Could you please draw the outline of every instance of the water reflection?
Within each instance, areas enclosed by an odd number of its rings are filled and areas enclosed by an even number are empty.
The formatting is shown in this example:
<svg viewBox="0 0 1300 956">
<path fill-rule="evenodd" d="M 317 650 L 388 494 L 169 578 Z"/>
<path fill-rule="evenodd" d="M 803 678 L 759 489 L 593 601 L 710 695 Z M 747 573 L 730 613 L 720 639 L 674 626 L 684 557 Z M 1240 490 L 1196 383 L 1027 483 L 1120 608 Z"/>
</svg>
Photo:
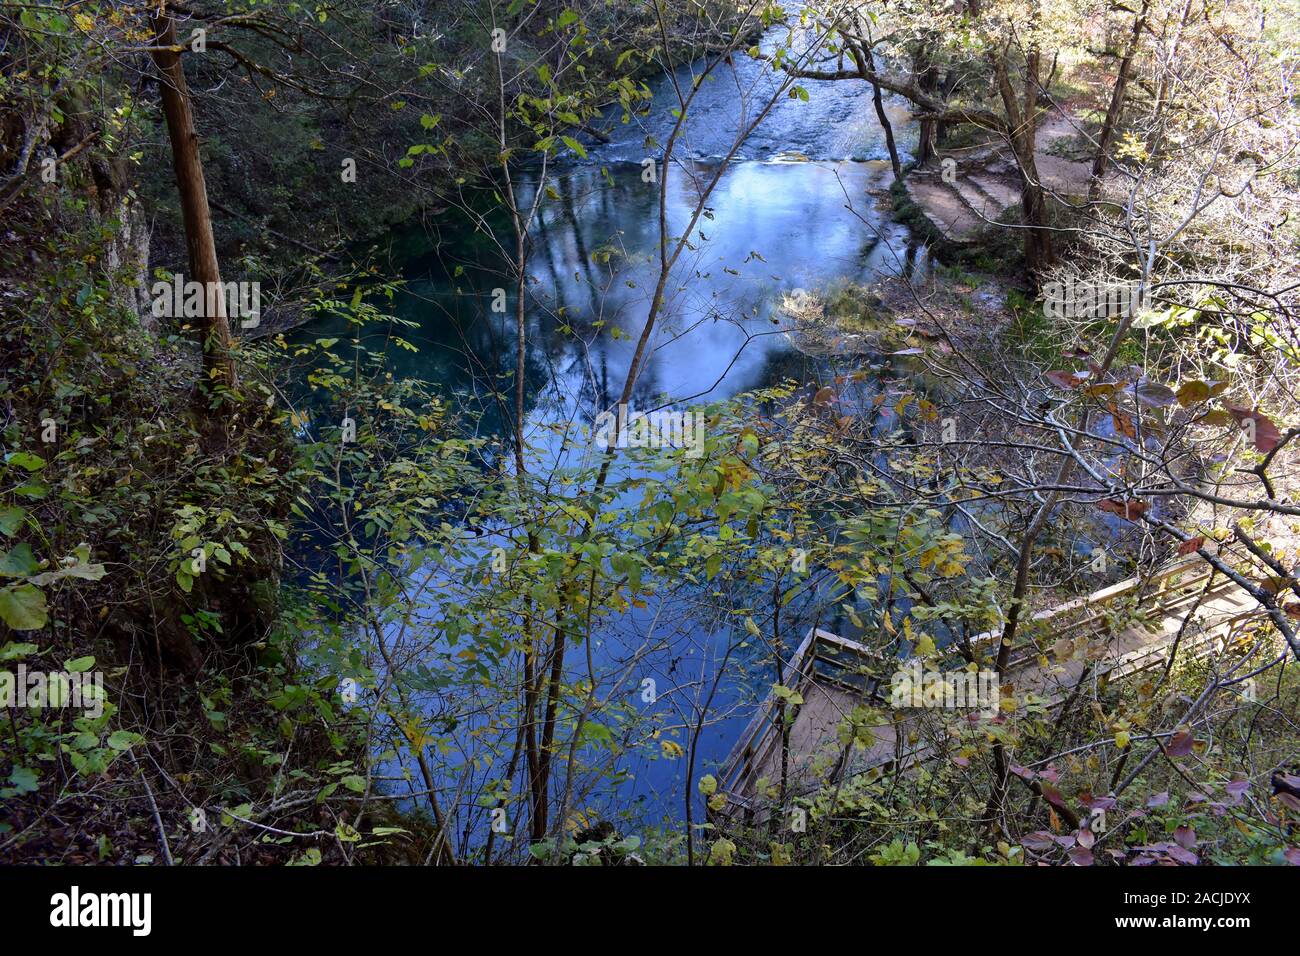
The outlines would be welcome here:
<svg viewBox="0 0 1300 956">
<path fill-rule="evenodd" d="M 807 382 L 819 376 L 818 362 L 795 349 L 780 302 L 786 292 L 925 269 L 926 258 L 875 201 L 891 181 L 866 84 L 836 83 L 810 88 L 810 102 L 783 101 L 744 150 L 747 161 L 728 163 L 671 277 L 649 357 L 632 396 L 637 409 L 723 398 L 788 379 Z M 668 87 L 661 82 L 651 118 L 623 128 L 609 145 L 592 151 L 591 162 L 562 168 L 543 185 L 555 193 L 542 204 L 527 263 L 526 433 L 543 470 L 566 456 L 550 425 L 587 422 L 618 401 L 658 276 L 658 188 L 641 176 L 645 137 L 666 136 Z M 479 432 L 510 435 L 515 368 L 514 285 L 493 235 L 453 211 L 431 227 L 396 234 L 391 245 L 407 284 L 394 303 L 395 314 L 416 326 L 399 332 L 419 350 L 387 349 L 395 375 L 420 378 L 485 409 Z M 606 627 L 594 641 L 599 667 L 612 669 L 635 653 L 644 655 L 639 674 L 655 678 L 661 690 L 691 694 L 712 680 L 721 664 L 729 636 L 649 602 Z M 673 236 L 686 226 L 703 182 L 715 172 L 735 125 L 735 85 L 768 83 L 755 61 L 741 57 L 701 95 L 699 116 L 684 140 L 692 160 L 668 170 L 667 215 Z M 649 815 L 680 816 L 686 781 L 684 761 L 626 761 L 621 776 L 588 795 L 595 805 L 641 799 Z M 728 681 L 713 701 L 718 713 L 730 715 L 702 733 L 697 775 L 721 758 L 749 716 L 751 701 L 770 685 L 769 662 L 750 660 L 749 678 Z M 340 320 L 324 319 L 296 332 L 298 341 L 353 333 Z M 483 207 L 488 227 L 509 246 L 508 223 Z M 518 187 L 520 205 L 530 204 L 539 183 L 524 172 Z M 362 334 L 370 346 L 381 347 L 391 331 L 372 327 Z M 505 311 L 491 310 L 496 290 L 505 290 Z M 628 703 L 636 702 L 636 685 L 626 688 Z M 797 621 L 801 608 L 790 607 L 789 620 Z M 791 150 L 813 159 L 792 160 Z"/>
<path fill-rule="evenodd" d="M 908 254 L 906 228 L 887 220 L 870 194 L 888 184 L 887 170 L 877 163 L 731 163 L 711 197 L 708 211 L 671 276 L 652 348 L 633 395 L 638 408 L 683 400 L 724 398 L 774 381 L 791 370 L 790 322 L 778 310 L 783 293 L 849 279 L 864 282 L 900 270 Z M 657 190 L 641 181 L 638 166 L 621 166 L 604 173 L 596 167 L 572 168 L 549 182 L 561 198 L 543 205 L 528 263 L 528 347 L 525 372 L 530 400 L 530 437 L 538 438 L 536 425 L 575 415 L 586 422 L 615 401 L 625 379 L 657 280 Z M 417 237 L 401 237 L 407 286 L 395 302 L 395 314 L 419 325 L 403 333 L 420 351 L 391 350 L 395 372 L 482 395 L 500 387 L 502 373 L 514 373 L 514 287 L 495 245 L 451 223 L 436 231 L 420 249 Z M 686 225 L 694 202 L 692 182 L 681 176 L 669 177 L 669 222 L 674 234 Z M 301 339 L 346 332 L 343 323 L 326 320 L 298 332 Z M 491 311 L 496 289 L 505 291 L 505 312 Z M 535 180 L 521 183 L 521 203 L 530 203 Z M 378 346 L 390 331 L 372 328 L 368 344 Z M 695 172 L 707 176 L 713 169 L 702 165 Z"/>
</svg>

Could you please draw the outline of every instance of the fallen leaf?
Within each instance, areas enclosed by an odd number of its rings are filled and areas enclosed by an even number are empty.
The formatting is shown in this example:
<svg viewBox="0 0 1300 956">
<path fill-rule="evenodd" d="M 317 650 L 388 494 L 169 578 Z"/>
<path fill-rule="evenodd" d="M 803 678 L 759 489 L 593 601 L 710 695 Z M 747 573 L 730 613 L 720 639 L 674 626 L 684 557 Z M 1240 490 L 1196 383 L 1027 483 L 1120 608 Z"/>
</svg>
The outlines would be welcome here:
<svg viewBox="0 0 1300 956">
<path fill-rule="evenodd" d="M 1021 844 L 1026 848 L 1038 852 L 1042 852 L 1050 849 L 1054 847 L 1055 843 L 1051 834 L 1045 831 L 1037 831 L 1026 835 L 1021 838 Z"/>
<path fill-rule="evenodd" d="M 1082 846 L 1078 846 L 1068 851 L 1067 855 L 1072 863 L 1077 866 L 1091 866 L 1094 862 L 1094 858 L 1091 850 Z"/>
<path fill-rule="evenodd" d="M 1134 521 L 1141 517 L 1150 507 L 1148 502 L 1137 500 L 1127 500 L 1122 502 L 1110 499 L 1106 499 L 1096 504 L 1099 509 L 1121 516 L 1130 521 Z"/>
<path fill-rule="evenodd" d="M 1045 378 L 1053 384 L 1060 388 L 1070 390 L 1075 389 L 1088 378 L 1088 373 L 1083 373 L 1058 370 L 1045 372 Z"/>
<path fill-rule="evenodd" d="M 1194 738 L 1190 732 L 1180 730 L 1173 734 L 1164 747 L 1166 754 L 1173 757 L 1185 756 L 1193 752 Z"/>
<path fill-rule="evenodd" d="M 1133 418 L 1126 413 L 1122 411 L 1113 403 L 1110 406 L 1111 417 L 1116 431 L 1128 438 L 1136 438 L 1137 433 Z"/>
<path fill-rule="evenodd" d="M 1175 845 L 1169 845 L 1166 851 L 1169 856 L 1178 862 L 1188 865 L 1196 865 L 1200 862 L 1196 854 L 1185 848 Z"/>
</svg>

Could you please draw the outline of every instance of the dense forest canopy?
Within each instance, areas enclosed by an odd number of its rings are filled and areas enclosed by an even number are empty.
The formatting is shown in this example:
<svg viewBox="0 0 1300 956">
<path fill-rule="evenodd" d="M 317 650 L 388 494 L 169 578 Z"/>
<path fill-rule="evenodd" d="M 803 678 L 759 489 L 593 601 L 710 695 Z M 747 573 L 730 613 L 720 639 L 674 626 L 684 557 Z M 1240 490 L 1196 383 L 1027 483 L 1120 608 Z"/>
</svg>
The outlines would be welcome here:
<svg viewBox="0 0 1300 956">
<path fill-rule="evenodd" d="M 0 1 L 0 861 L 34 863 L 279 864 L 1300 864 L 1300 325 L 1296 4 L 1290 0 L 807 0 L 333 0 L 329 2 Z"/>
</svg>

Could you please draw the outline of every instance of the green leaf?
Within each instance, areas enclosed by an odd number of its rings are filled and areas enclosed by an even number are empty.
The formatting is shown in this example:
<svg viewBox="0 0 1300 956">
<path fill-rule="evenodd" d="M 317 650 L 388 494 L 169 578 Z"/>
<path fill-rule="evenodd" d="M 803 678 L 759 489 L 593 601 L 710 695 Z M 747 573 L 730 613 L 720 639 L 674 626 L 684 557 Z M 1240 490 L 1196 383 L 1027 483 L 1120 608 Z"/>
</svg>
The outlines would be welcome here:
<svg viewBox="0 0 1300 956">
<path fill-rule="evenodd" d="M 37 570 L 38 563 L 29 544 L 25 543 L 20 543 L 11 550 L 0 554 L 0 576 L 23 578 L 30 576 Z"/>
<path fill-rule="evenodd" d="M 74 673 L 83 672 L 89 670 L 95 666 L 96 660 L 95 656 L 86 656 L 66 661 L 64 664 L 64 670 Z"/>
<path fill-rule="evenodd" d="M 364 793 L 366 789 L 366 781 L 362 776 L 356 775 L 344 776 L 340 781 L 341 784 L 351 790 L 358 793 Z"/>
<path fill-rule="evenodd" d="M 788 687 L 778 684 L 774 684 L 772 688 L 774 695 L 779 698 L 794 706 L 801 706 L 804 702 L 804 698 L 796 691 Z"/>
<path fill-rule="evenodd" d="M 322 857 L 320 849 L 316 847 L 310 847 L 303 851 L 301 855 L 294 858 L 286 865 L 293 866 L 316 866 L 320 864 Z"/>
<path fill-rule="evenodd" d="M 15 507 L 0 508 L 0 533 L 7 537 L 12 536 L 21 525 L 26 514 L 23 509 Z"/>
<path fill-rule="evenodd" d="M 38 777 L 34 771 L 24 767 L 15 767 L 7 781 L 15 786 L 19 795 L 34 792 L 38 789 Z"/>
<path fill-rule="evenodd" d="M 722 556 L 719 552 L 707 556 L 705 563 L 705 572 L 708 579 L 711 580 L 717 575 L 721 568 L 722 562 Z"/>
<path fill-rule="evenodd" d="M 361 840 L 361 834 L 355 829 L 345 822 L 339 822 L 336 827 L 335 833 L 339 840 L 346 842 L 357 842 Z"/>
<path fill-rule="evenodd" d="M 76 578 L 93 581 L 97 581 L 105 577 L 106 571 L 103 564 L 89 564 L 90 546 L 84 543 L 77 546 L 73 554 L 66 557 L 58 568 L 32 577 L 30 582 L 42 587 L 54 581 L 66 578 Z"/>
<path fill-rule="evenodd" d="M 588 155 L 585 149 L 580 142 L 573 138 L 568 136 L 562 136 L 561 138 L 564 144 L 580 156 L 585 159 Z"/>
<path fill-rule="evenodd" d="M 112 733 L 108 738 L 107 743 L 110 748 L 119 751 L 126 751 L 144 739 L 142 735 L 134 732 L 123 730 L 119 730 Z"/>
<path fill-rule="evenodd" d="M 45 596 L 41 590 L 29 583 L 0 590 L 0 619 L 15 630 L 36 630 L 42 628 L 48 620 Z"/>
<path fill-rule="evenodd" d="M 720 838 L 710 847 L 709 865 L 716 865 L 727 866 L 731 865 L 737 848 L 735 843 L 725 838 Z"/>
<path fill-rule="evenodd" d="M 26 452 L 14 452 L 7 455 L 5 460 L 8 464 L 15 465 L 24 469 L 29 472 L 35 472 L 45 467 L 46 461 L 42 457 Z"/>
<path fill-rule="evenodd" d="M 0 648 L 0 661 L 18 660 L 37 653 L 39 649 L 38 645 L 30 643 L 24 643 L 8 642 Z"/>
</svg>

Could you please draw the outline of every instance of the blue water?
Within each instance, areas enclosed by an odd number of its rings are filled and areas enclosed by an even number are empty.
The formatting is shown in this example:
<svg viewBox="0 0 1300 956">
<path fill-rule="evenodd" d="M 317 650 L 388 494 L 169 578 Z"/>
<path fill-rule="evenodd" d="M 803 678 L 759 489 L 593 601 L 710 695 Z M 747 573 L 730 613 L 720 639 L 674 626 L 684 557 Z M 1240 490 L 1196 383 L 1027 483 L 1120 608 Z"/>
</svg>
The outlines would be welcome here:
<svg viewBox="0 0 1300 956">
<path fill-rule="evenodd" d="M 788 379 L 812 383 L 820 373 L 818 363 L 795 348 L 780 302 L 785 293 L 904 272 L 917 264 L 909 234 L 875 201 L 891 180 L 881 132 L 864 82 L 807 83 L 809 101 L 784 98 L 728 165 L 673 276 L 648 363 L 638 380 L 632 405 L 642 408 L 716 400 Z M 655 83 L 651 114 L 625 125 L 611 112 L 612 141 L 590 146 L 587 160 L 569 157 L 547 179 L 560 198 L 546 201 L 534 230 L 529 272 L 526 433 L 538 472 L 566 459 L 550 430 L 556 423 L 587 423 L 618 399 L 657 277 L 658 186 L 641 180 L 647 142 L 666 141 L 675 100 L 666 76 Z M 495 390 L 513 390 L 514 302 L 503 316 L 488 307 L 496 288 L 514 289 L 491 242 L 453 211 L 428 229 L 398 231 L 391 239 L 406 284 L 391 310 L 417 327 L 399 331 L 419 352 L 389 349 L 393 371 L 434 383 L 461 403 L 484 408 L 479 430 L 507 435 L 510 415 L 489 398 Z M 688 608 L 652 602 L 601 629 L 591 649 L 605 692 L 620 679 L 620 698 L 631 708 L 655 707 L 667 725 L 681 725 L 712 688 L 734 633 L 695 619 Z M 731 148 L 741 111 L 741 90 L 764 91 L 775 82 L 762 63 L 741 55 L 703 88 L 667 181 L 669 219 L 675 233 L 687 222 L 700 186 Z M 685 760 L 661 759 L 658 739 L 619 758 L 616 774 L 581 796 L 589 816 L 631 805 L 643 822 L 681 819 L 688 784 Z M 722 759 L 774 678 L 770 654 L 754 643 L 730 655 L 711 705 L 711 721 L 699 738 L 696 778 Z M 916 135 L 899 103 L 889 102 L 900 150 L 912 145 Z M 294 333 L 301 342 L 346 331 L 339 322 L 321 319 Z M 519 204 L 527 206 L 537 186 L 536 171 L 519 171 Z M 460 830 L 479 826 L 482 808 L 459 807 Z M 791 648 L 803 634 L 802 608 L 790 606 Z M 654 680 L 659 699 L 651 706 L 640 699 L 644 679 Z M 570 667 L 585 672 L 585 656 L 575 648 Z M 686 87 L 693 64 L 677 72 Z M 665 736 L 685 745 L 680 729 Z M 377 343 L 388 330 L 371 331 Z"/>
</svg>

